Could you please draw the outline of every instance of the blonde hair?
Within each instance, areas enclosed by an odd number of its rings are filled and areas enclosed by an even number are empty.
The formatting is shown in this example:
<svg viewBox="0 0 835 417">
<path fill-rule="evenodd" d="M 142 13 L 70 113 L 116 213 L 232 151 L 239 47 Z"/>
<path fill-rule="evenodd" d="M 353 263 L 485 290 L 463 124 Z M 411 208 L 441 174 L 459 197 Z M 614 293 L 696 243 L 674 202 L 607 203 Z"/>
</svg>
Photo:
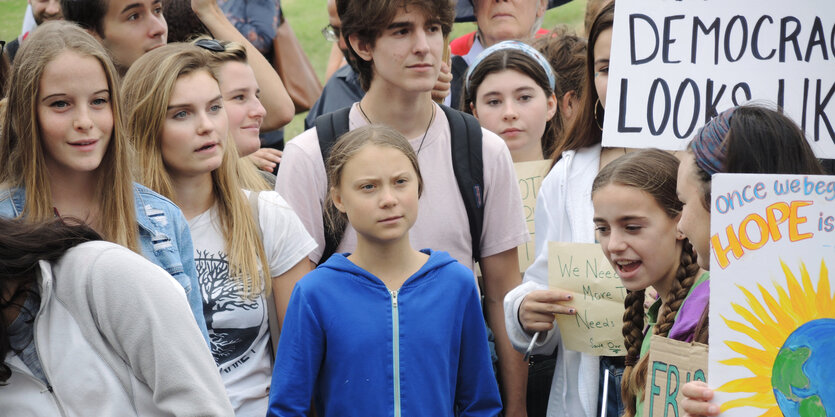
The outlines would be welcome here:
<svg viewBox="0 0 835 417">
<path fill-rule="evenodd" d="M 145 185 L 176 202 L 177 198 L 174 192 L 171 178 L 163 162 L 161 146 L 164 121 L 172 91 L 177 81 L 183 76 L 204 71 L 217 79 L 210 66 L 211 52 L 190 44 L 170 44 L 147 53 L 132 65 L 124 78 L 124 98 L 127 111 L 127 126 L 138 152 L 141 169 L 140 178 Z M 238 281 L 245 296 L 251 298 L 270 288 L 270 280 L 262 278 L 258 271 L 259 265 L 265 277 L 270 272 L 263 244 L 259 236 L 258 220 L 253 217 L 250 205 L 242 192 L 236 146 L 223 146 L 222 164 L 211 173 L 214 197 L 216 202 L 229 265 L 229 276 Z M 232 142 L 227 136 L 226 143 Z"/>
<path fill-rule="evenodd" d="M 392 128 L 382 125 L 367 125 L 362 127 L 352 130 L 340 137 L 331 149 L 326 165 L 329 192 L 325 207 L 325 217 L 331 230 L 337 231 L 337 237 L 342 235 L 348 223 L 348 216 L 337 209 L 333 201 L 333 193 L 341 184 L 341 177 L 345 164 L 357 153 L 367 145 L 373 145 L 387 147 L 398 150 L 406 156 L 415 172 L 418 180 L 418 196 L 422 195 L 423 181 L 419 167 L 416 153 L 405 137 L 400 133 Z"/>
<path fill-rule="evenodd" d="M 243 45 L 230 41 L 212 39 L 211 37 L 204 35 L 193 39 L 190 43 L 195 44 L 201 40 L 214 40 L 224 48 L 224 51 L 211 51 L 210 68 L 214 74 L 219 75 L 222 67 L 227 63 L 232 62 L 236 62 L 248 65 L 247 52 Z M 259 190 L 261 191 L 272 190 L 254 162 L 244 157 L 238 158 L 238 165 L 239 177 L 243 188 L 251 190 Z M 223 82 L 219 78 L 218 82 Z"/>
<path fill-rule="evenodd" d="M 131 165 L 132 150 L 125 136 L 121 114 L 118 75 L 106 51 L 96 39 L 76 25 L 65 21 L 45 22 L 23 43 L 16 58 L 9 83 L 8 102 L 4 109 L 2 132 L 0 136 L 0 159 L 3 163 L 0 169 L 0 183 L 8 187 L 23 187 L 26 191 L 23 215 L 31 222 L 43 221 L 54 217 L 51 187 L 45 161 L 45 151 L 37 112 L 41 78 L 46 66 L 62 53 L 69 52 L 98 60 L 105 74 L 110 94 L 110 107 L 113 114 L 113 128 L 109 144 L 97 170 L 96 193 L 102 197 L 98 204 L 100 231 L 105 239 L 139 252 L 138 235 Z"/>
</svg>

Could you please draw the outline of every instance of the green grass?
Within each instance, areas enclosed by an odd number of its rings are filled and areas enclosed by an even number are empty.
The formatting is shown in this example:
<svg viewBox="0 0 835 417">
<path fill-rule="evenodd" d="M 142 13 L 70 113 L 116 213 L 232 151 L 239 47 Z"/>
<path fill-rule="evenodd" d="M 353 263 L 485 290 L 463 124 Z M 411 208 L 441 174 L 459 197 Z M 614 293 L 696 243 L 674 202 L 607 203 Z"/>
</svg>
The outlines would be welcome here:
<svg viewBox="0 0 835 417">
<path fill-rule="evenodd" d="M 325 41 L 320 32 L 321 28 L 327 24 L 328 18 L 324 0 L 282 0 L 282 8 L 296 35 L 324 85 L 324 73 L 331 46 L 330 42 Z M 26 0 L 0 0 L 0 38 L 9 41 L 19 34 L 23 16 L 26 6 Z M 546 14 L 542 27 L 548 29 L 552 28 L 557 24 L 566 23 L 574 26 L 578 33 L 582 33 L 582 25 L 585 9 L 586 0 L 574 0 L 567 4 L 550 10 Z M 285 129 L 285 136 L 288 140 L 302 132 L 305 113 L 296 116 L 293 120 Z M 471 23 L 455 24 L 451 35 L 451 39 L 475 30 L 475 24 Z"/>
<path fill-rule="evenodd" d="M 26 0 L 0 0 L 0 39 L 4 40 L 8 42 L 12 40 L 19 35 L 27 3 Z"/>
<path fill-rule="evenodd" d="M 324 84 L 324 73 L 331 46 L 330 42 L 326 42 L 319 31 L 328 23 L 327 11 L 323 0 L 282 0 L 282 5 L 286 18 L 291 24 L 295 33 Z M 550 30 L 556 25 L 562 23 L 573 25 L 578 33 L 582 33 L 582 27 L 585 10 L 586 0 L 574 0 L 567 4 L 547 11 L 542 27 Z M 306 112 L 296 116 L 290 124 L 285 127 L 285 138 L 289 140 L 303 131 L 303 120 Z M 450 39 L 474 31 L 476 27 L 474 23 L 459 23 L 454 26 Z"/>
</svg>

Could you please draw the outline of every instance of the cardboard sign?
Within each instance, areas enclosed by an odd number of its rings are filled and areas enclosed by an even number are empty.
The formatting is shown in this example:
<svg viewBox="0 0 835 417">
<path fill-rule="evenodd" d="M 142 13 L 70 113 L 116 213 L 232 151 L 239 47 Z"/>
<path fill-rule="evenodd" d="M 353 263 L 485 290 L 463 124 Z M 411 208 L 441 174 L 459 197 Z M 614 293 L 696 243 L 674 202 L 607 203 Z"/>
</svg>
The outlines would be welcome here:
<svg viewBox="0 0 835 417">
<path fill-rule="evenodd" d="M 801 127 L 818 157 L 835 158 L 835 3 L 831 0 L 759 0 L 753 3 L 749 0 L 619 0 L 615 11 L 602 145 L 682 150 L 701 126 L 722 110 L 754 100 L 770 106 L 779 105 Z"/>
<path fill-rule="evenodd" d="M 680 389 L 685 383 L 695 380 L 706 382 L 708 359 L 708 346 L 700 343 L 688 343 L 652 334 L 650 343 L 647 384 L 644 391 L 643 417 L 677 417 L 685 414 L 680 408 L 683 397 Z"/>
<path fill-rule="evenodd" d="M 519 246 L 518 251 L 520 272 L 523 272 L 531 265 L 535 258 L 535 217 L 536 199 L 538 195 L 540 186 L 542 181 L 547 174 L 551 166 L 551 160 L 522 162 L 514 164 L 522 200 L 524 213 L 528 228 L 529 233 L 531 237 L 531 241 Z"/>
<path fill-rule="evenodd" d="M 710 250 L 711 254 L 710 343 L 709 384 L 716 389 L 716 401 L 721 404 L 723 416 L 781 415 L 790 416 L 835 415 L 835 385 L 831 382 L 835 371 L 835 281 L 829 272 L 835 265 L 835 176 L 717 174 L 712 178 Z"/>
<path fill-rule="evenodd" d="M 622 331 L 623 325 L 624 303 L 626 292 L 619 277 L 605 257 L 599 244 L 565 243 L 549 242 L 548 274 L 550 288 L 563 290 L 573 294 L 573 298 L 568 304 L 576 309 L 576 315 L 556 314 L 556 320 L 564 344 L 568 349 L 597 355 L 614 356 L 626 356 Z"/>
</svg>

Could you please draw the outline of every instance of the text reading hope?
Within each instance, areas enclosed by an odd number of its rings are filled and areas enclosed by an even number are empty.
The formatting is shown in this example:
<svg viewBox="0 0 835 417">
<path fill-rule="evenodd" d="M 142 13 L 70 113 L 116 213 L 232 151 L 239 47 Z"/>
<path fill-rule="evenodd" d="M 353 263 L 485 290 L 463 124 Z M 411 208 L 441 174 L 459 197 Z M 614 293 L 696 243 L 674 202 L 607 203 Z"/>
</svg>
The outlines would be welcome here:
<svg viewBox="0 0 835 417">
<path fill-rule="evenodd" d="M 811 238 L 815 235 L 811 232 L 800 233 L 799 227 L 808 221 L 807 217 L 798 213 L 801 208 L 813 205 L 813 201 L 805 200 L 775 201 L 766 207 L 763 213 L 750 213 L 738 224 L 729 224 L 723 232 L 711 235 L 711 244 L 713 253 L 720 267 L 724 269 L 730 264 L 729 252 L 737 259 L 741 258 L 745 252 L 759 249 L 770 241 L 777 242 L 787 235 L 791 243 Z M 775 195 L 782 196 L 788 195 L 823 196 L 826 201 L 835 200 L 835 181 L 822 181 L 805 177 L 801 179 L 774 180 L 773 187 Z M 725 214 L 758 200 L 765 200 L 769 193 L 764 183 L 760 182 L 753 185 L 746 185 L 742 189 L 719 195 L 714 198 L 712 209 L 721 214 Z M 835 230 L 835 217 L 819 212 L 817 227 L 817 231 L 830 232 Z"/>
</svg>

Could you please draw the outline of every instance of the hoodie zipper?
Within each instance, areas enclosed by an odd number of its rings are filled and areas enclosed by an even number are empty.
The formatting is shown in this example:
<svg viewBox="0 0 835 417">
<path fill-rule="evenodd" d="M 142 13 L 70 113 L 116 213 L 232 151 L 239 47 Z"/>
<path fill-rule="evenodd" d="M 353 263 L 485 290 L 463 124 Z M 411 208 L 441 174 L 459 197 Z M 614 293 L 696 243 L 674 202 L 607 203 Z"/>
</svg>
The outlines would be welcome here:
<svg viewBox="0 0 835 417">
<path fill-rule="evenodd" d="M 45 388 L 39 391 L 41 394 L 49 392 L 53 399 L 56 406 L 60 412 L 62 416 L 66 415 L 62 407 L 58 402 L 56 397 L 52 386 L 48 382 L 46 384 L 38 378 L 33 375 L 14 365 L 8 364 L 6 365 L 13 371 L 33 381 L 36 385 Z"/>
<path fill-rule="evenodd" d="M 58 400 L 53 388 L 49 382 L 48 383 L 49 379 L 46 375 L 46 368 L 43 369 L 45 376 L 47 380 L 46 384 L 38 378 L 33 375 L 14 365 L 7 364 L 11 370 L 15 371 L 21 375 L 33 381 L 37 385 L 46 388 L 40 391 L 41 394 L 48 392 L 53 399 L 54 404 L 59 411 L 62 417 L 67 415 L 67 414 Z"/>
<path fill-rule="evenodd" d="M 59 401 L 50 383 L 49 382 L 51 379 L 48 372 L 48 368 L 44 362 L 44 357 L 41 353 L 38 341 L 38 331 L 39 327 L 38 324 L 43 312 L 43 307 L 51 296 L 50 288 L 44 288 L 47 286 L 43 285 L 41 293 L 41 305 L 35 318 L 33 325 L 33 338 L 32 343 L 34 343 L 38 359 L 41 363 L 42 370 L 47 383 L 46 382 L 46 387 L 53 399 L 62 416 L 66 416 L 67 415 Z M 42 382 L 33 376 L 32 377 L 42 384 Z"/>
<path fill-rule="evenodd" d="M 393 365 L 394 417 L 401 417 L 400 384 L 399 341 L 399 321 L 398 302 L 397 298 L 398 294 L 397 290 L 393 291 L 390 291 L 392 307 L 392 327 Z"/>
</svg>

